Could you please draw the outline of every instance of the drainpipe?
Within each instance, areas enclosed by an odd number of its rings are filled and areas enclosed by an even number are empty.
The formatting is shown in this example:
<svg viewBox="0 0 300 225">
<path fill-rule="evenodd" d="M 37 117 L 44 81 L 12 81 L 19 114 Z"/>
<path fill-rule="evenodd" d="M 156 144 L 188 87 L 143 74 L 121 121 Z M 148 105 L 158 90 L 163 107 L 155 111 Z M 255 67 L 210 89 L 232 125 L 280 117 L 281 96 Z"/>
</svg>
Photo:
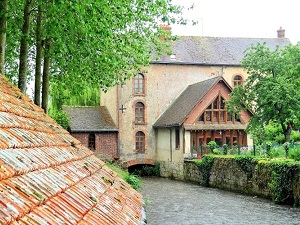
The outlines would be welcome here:
<svg viewBox="0 0 300 225">
<path fill-rule="evenodd" d="M 120 157 L 120 117 L 119 102 L 120 102 L 119 97 L 120 94 L 119 85 L 117 85 L 117 120 L 118 126 L 117 124 L 118 128 L 118 136 L 117 140 L 118 138 L 117 143 L 117 156 Z"/>
<path fill-rule="evenodd" d="M 170 132 L 170 160 L 172 163 L 172 128 L 169 128 Z"/>
</svg>

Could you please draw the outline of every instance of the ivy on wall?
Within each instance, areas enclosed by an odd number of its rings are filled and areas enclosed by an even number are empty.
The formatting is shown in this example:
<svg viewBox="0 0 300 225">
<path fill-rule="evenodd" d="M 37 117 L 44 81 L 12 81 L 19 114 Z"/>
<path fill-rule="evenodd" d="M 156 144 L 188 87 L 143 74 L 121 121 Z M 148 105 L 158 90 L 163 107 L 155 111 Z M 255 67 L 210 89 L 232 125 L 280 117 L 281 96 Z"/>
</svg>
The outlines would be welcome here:
<svg viewBox="0 0 300 225">
<path fill-rule="evenodd" d="M 201 185 L 208 187 L 209 185 L 209 180 L 211 169 L 213 165 L 214 160 L 214 156 L 212 155 L 204 155 L 202 159 L 199 160 L 195 160 L 195 162 L 199 169 L 200 173 L 201 175 L 202 173 L 202 181 Z"/>
<path fill-rule="evenodd" d="M 250 179 L 253 177 L 254 169 L 255 171 L 255 166 L 257 163 L 257 159 L 255 157 L 248 155 L 237 155 L 239 156 L 235 156 L 235 160 L 241 169 L 247 174 L 247 178 Z"/>
<path fill-rule="evenodd" d="M 268 185 L 270 189 L 272 192 L 272 198 L 275 203 L 282 204 L 294 204 L 299 205 L 299 199 L 296 203 L 295 201 L 293 193 L 293 182 L 295 174 L 299 172 L 300 171 L 300 167 L 299 163 L 286 161 L 280 161 L 272 163 L 273 170 L 272 175 L 272 180 Z"/>
</svg>

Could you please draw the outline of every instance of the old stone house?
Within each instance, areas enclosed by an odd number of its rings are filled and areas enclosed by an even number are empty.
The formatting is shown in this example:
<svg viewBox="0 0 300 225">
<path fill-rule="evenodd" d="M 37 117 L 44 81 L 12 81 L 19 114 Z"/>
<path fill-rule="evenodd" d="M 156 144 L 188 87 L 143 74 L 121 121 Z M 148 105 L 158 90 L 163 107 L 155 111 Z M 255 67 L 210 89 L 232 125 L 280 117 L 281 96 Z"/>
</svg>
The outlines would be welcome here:
<svg viewBox="0 0 300 225">
<path fill-rule="evenodd" d="M 0 75 L 0 205 L 0 224 L 6 225 L 11 224 L 17 225 L 66 224 L 144 224 L 144 214 L 142 208 L 142 196 L 123 180 L 87 148 L 60 126 L 39 107 L 34 103 L 2 75 Z"/>
<path fill-rule="evenodd" d="M 101 93 L 101 105 L 106 106 L 119 130 L 119 151 L 121 159 L 131 165 L 135 163 L 142 163 L 149 159 L 164 161 L 181 161 L 191 153 L 194 146 L 198 147 L 206 143 L 210 140 L 214 140 L 220 144 L 227 143 L 231 145 L 235 143 L 242 145 L 252 145 L 250 138 L 244 131 L 250 114 L 245 113 L 240 121 L 231 117 L 225 112 L 221 113 L 223 109 L 222 100 L 227 99 L 231 88 L 244 82 L 248 75 L 241 65 L 245 50 L 252 45 L 259 43 L 265 43 L 269 48 L 274 50 L 277 46 L 282 47 L 290 43 L 289 39 L 284 37 L 284 29 L 279 29 L 277 38 L 237 38 L 184 36 L 171 43 L 172 54 L 163 56 L 157 60 L 153 60 L 150 66 L 141 71 L 137 71 L 137 75 L 121 85 L 111 88 L 105 93 Z M 219 122 L 211 127 L 208 116 L 213 120 Z M 163 123 L 172 118 L 178 118 L 171 121 L 176 123 Z M 219 108 L 217 112 L 212 112 L 216 104 Z M 223 120 L 234 124 L 228 125 L 222 124 Z M 184 110 L 179 113 L 179 109 Z"/>
</svg>

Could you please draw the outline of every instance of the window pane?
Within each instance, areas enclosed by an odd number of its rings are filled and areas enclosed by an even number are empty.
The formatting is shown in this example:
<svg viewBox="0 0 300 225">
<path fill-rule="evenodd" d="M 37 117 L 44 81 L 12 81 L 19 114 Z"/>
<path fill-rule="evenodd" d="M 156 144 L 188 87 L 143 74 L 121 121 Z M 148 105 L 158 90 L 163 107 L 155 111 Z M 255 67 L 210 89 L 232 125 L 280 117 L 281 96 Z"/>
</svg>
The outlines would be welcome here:
<svg viewBox="0 0 300 225">
<path fill-rule="evenodd" d="M 138 123 L 144 123 L 144 104 L 140 102 L 138 102 L 137 104 L 136 102 L 135 109 L 135 122 Z"/>
<path fill-rule="evenodd" d="M 139 132 L 136 133 L 136 139 L 135 137 L 136 143 L 136 151 L 140 152 L 144 152 L 145 150 L 145 137 L 144 133 L 139 131 Z"/>
<path fill-rule="evenodd" d="M 144 76 L 141 74 L 137 74 L 134 79 L 134 92 L 137 94 L 143 94 L 144 92 Z"/>
</svg>

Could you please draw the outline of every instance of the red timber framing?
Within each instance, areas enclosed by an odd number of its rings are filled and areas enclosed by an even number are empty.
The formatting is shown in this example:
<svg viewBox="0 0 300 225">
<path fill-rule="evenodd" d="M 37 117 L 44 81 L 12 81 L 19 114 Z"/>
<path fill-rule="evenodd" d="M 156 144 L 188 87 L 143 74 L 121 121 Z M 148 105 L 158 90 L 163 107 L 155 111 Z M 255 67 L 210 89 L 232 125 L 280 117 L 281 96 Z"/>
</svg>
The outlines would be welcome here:
<svg viewBox="0 0 300 225">
<path fill-rule="evenodd" d="M 247 146 L 247 135 L 244 130 L 195 130 L 191 131 L 191 149 L 192 149 L 198 152 L 201 148 L 203 150 L 202 154 L 209 153 L 209 151 L 206 147 L 207 144 L 211 141 L 215 141 L 219 147 L 221 147 L 225 144 L 229 144 L 227 145 L 231 147 L 234 146 Z"/>
</svg>

